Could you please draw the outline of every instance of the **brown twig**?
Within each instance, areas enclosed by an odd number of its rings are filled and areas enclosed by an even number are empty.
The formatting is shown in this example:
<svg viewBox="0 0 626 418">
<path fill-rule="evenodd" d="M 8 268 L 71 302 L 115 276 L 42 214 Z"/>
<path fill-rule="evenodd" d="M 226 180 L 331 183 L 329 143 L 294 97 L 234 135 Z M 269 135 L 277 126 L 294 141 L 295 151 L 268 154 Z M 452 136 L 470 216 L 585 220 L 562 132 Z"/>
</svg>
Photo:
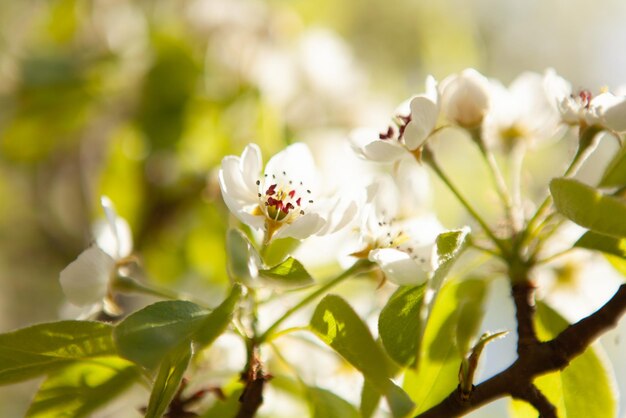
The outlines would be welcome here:
<svg viewBox="0 0 626 418">
<path fill-rule="evenodd" d="M 251 351 L 249 362 L 245 371 L 242 375 L 245 385 L 244 389 L 239 399 L 241 405 L 236 418 L 253 418 L 263 402 L 263 392 L 265 383 L 272 377 L 264 373 L 258 351 L 258 347 L 254 346 Z"/>
<path fill-rule="evenodd" d="M 547 373 L 564 369 L 575 357 L 581 354 L 602 334 L 616 325 L 620 318 L 626 311 L 626 284 L 623 284 L 609 301 L 596 312 L 567 328 L 552 340 L 531 345 L 519 353 L 518 359 L 507 369 L 476 386 L 468 398 L 463 398 L 458 388 L 442 401 L 428 410 L 420 414 L 415 418 L 446 418 L 460 416 L 468 413 L 493 400 L 506 396 L 512 396 L 528 401 L 546 417 L 554 417 L 549 413 L 549 402 L 537 389 L 530 390 L 536 377 Z"/>
</svg>

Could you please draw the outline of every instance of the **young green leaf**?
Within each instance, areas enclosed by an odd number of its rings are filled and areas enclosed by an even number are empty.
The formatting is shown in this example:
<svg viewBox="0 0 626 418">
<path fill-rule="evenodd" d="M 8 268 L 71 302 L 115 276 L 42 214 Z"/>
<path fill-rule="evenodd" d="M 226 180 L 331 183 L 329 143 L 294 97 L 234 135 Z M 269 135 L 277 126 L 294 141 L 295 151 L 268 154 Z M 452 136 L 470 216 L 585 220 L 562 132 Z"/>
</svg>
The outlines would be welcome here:
<svg viewBox="0 0 626 418">
<path fill-rule="evenodd" d="M 335 295 L 328 295 L 317 306 L 311 320 L 310 327 L 325 343 L 329 345 L 357 369 L 362 372 L 365 378 L 369 380 L 376 389 L 386 397 L 394 416 L 403 416 L 411 410 L 412 404 L 404 392 L 391 381 L 393 372 L 389 361 L 381 347 L 375 341 L 366 325 L 359 317 L 345 300 Z"/>
<path fill-rule="evenodd" d="M 239 281 L 249 285 L 253 284 L 258 272 L 258 265 L 260 265 L 260 258 L 256 250 L 242 231 L 235 229 L 230 229 L 227 234 L 226 241 L 228 273 L 233 281 L 237 282 Z"/>
<path fill-rule="evenodd" d="M 371 418 L 376 411 L 380 402 L 381 396 L 380 392 L 365 378 L 363 385 L 361 393 L 361 401 L 359 409 L 362 418 Z"/>
<path fill-rule="evenodd" d="M 426 284 L 417 286 L 409 287 L 401 287 L 396 290 L 380 313 L 378 324 L 379 335 L 389 356 L 401 366 L 412 366 L 416 364 L 422 335 L 421 312 Z"/>
<path fill-rule="evenodd" d="M 422 412 L 438 403 L 458 386 L 458 372 L 462 359 L 458 349 L 455 344 L 458 327 L 459 317 L 458 305 L 460 295 L 458 291 L 460 282 L 450 282 L 443 286 L 429 316 L 422 341 L 419 366 L 417 370 L 407 369 L 404 376 L 403 386 L 416 405 L 415 413 Z"/>
<path fill-rule="evenodd" d="M 185 301 L 162 301 L 148 306 L 130 315 L 119 324 L 114 331 L 115 342 L 121 355 L 149 369 L 155 368 L 169 351 L 180 345 L 184 340 L 190 340 L 193 334 L 197 331 L 209 312 L 205 309 L 193 303 Z"/>
<path fill-rule="evenodd" d="M 279 287 L 285 289 L 295 289 L 308 286 L 314 283 L 313 279 L 299 261 L 291 257 L 289 257 L 279 264 L 268 269 L 263 269 L 259 270 L 259 275 L 262 281 L 274 287 Z"/>
<path fill-rule="evenodd" d="M 609 164 L 606 169 L 600 182 L 598 187 L 624 187 L 626 184 L 626 145 L 623 145 L 619 152 Z"/>
<path fill-rule="evenodd" d="M 576 247 L 590 249 L 599 251 L 626 259 L 626 238 L 620 239 L 612 236 L 606 235 L 591 231 L 587 231 L 574 245 Z"/>
<path fill-rule="evenodd" d="M 184 343 L 167 354 L 161 363 L 159 371 L 152 389 L 147 410 L 145 414 L 145 418 L 158 418 L 162 417 L 177 392 L 192 355 L 192 351 L 190 343 Z"/>
<path fill-rule="evenodd" d="M 606 195 L 595 189 L 576 180 L 565 178 L 558 178 L 551 181 L 550 188 L 557 210 L 567 218 L 580 225 L 593 231 L 618 238 L 626 238 L 626 201 L 617 197 Z"/>
<path fill-rule="evenodd" d="M 458 312 L 458 319 L 456 333 L 456 343 L 460 356 L 465 357 L 469 351 L 474 338 L 477 336 L 484 314 L 484 309 L 483 307 L 487 289 L 485 281 L 480 279 L 467 279 L 459 283 L 457 288 Z"/>
<path fill-rule="evenodd" d="M 116 354 L 112 338 L 112 326 L 103 323 L 86 321 L 61 321 L 36 325 L 5 334 L 0 334 L 0 384 L 12 383 L 27 379 L 50 372 L 66 365 L 71 361 Z"/>
<path fill-rule="evenodd" d="M 583 354 L 575 358 L 563 371 L 547 374 L 536 379 L 535 383 L 542 392 L 557 408 L 558 416 L 562 418 L 596 418 L 617 416 L 617 403 L 615 389 L 616 385 L 613 377 L 608 371 L 596 347 L 589 347 Z M 558 313 L 540 301 L 537 305 L 536 324 L 538 335 L 543 341 L 557 336 L 569 324 Z M 537 417 L 537 413 L 533 408 L 522 402 L 514 401 L 512 405 L 512 411 L 515 418 Z"/>
<path fill-rule="evenodd" d="M 130 315 L 117 326 L 114 331 L 115 342 L 121 355 L 149 369 L 155 368 L 168 352 L 186 341 L 194 341 L 202 346 L 206 346 L 213 342 L 224 330 L 230 322 L 233 312 L 242 291 L 241 285 L 235 285 L 230 294 L 211 314 L 205 309 L 193 303 L 185 301 L 168 301 L 158 302 Z"/>
<path fill-rule="evenodd" d="M 360 416 L 355 407 L 350 403 L 331 392 L 327 390 L 315 387 L 310 387 L 308 390 L 309 403 L 311 407 L 311 418 L 359 418 Z"/>
<path fill-rule="evenodd" d="M 109 356 L 73 362 L 66 366 L 50 374 L 40 387 L 26 414 L 26 418 L 45 418 L 55 416 L 86 417 L 124 392 L 127 388 L 138 380 L 141 374 L 139 368 L 129 361 L 116 357 Z"/>
</svg>

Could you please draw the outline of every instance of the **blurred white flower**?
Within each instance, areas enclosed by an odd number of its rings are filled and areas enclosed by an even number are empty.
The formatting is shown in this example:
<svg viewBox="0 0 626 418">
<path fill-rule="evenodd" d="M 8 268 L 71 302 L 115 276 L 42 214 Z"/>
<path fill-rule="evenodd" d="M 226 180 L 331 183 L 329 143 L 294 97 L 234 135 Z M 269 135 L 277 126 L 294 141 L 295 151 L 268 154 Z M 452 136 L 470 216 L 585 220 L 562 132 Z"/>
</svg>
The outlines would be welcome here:
<svg viewBox="0 0 626 418">
<path fill-rule="evenodd" d="M 469 68 L 464 70 L 459 74 L 450 75 L 441 82 L 439 91 L 441 95 L 441 107 L 442 111 L 450 121 L 464 128 L 470 129 L 479 126 L 488 110 L 490 105 L 489 86 L 489 81 L 484 76 L 474 69 Z"/>
<path fill-rule="evenodd" d="M 111 280 L 117 273 L 119 262 L 130 255 L 132 248 L 132 238 L 129 225 L 124 219 L 117 216 L 112 201 L 104 195 L 100 200 L 105 213 L 105 219 L 97 222 L 94 227 L 96 242 L 83 252 L 60 273 L 60 282 L 64 293 L 71 304 L 86 308 L 90 313 L 103 307 L 109 314 L 118 314 L 119 310 L 110 297 L 109 286 Z"/>
<path fill-rule="evenodd" d="M 584 127 L 591 126 L 598 126 L 613 132 L 626 132 L 626 96 L 618 95 L 608 92 L 604 92 L 594 97 L 591 92 L 584 90 L 574 94 L 570 83 L 556 74 L 555 70 L 551 69 L 546 72 L 546 88 L 553 103 L 561 114 L 562 121 L 567 125 Z"/>
<path fill-rule="evenodd" d="M 356 153 L 369 160 L 385 162 L 394 161 L 404 156 L 407 152 L 412 153 L 422 146 L 427 139 L 435 130 L 439 114 L 439 96 L 435 79 L 430 75 L 426 81 L 426 93 L 414 97 L 404 102 L 398 107 L 394 121 L 394 125 L 390 125 L 379 131 L 368 129 L 357 130 L 350 136 Z"/>
<path fill-rule="evenodd" d="M 220 186 L 225 203 L 238 219 L 254 228 L 264 230 L 266 242 L 273 238 L 290 237 L 298 239 L 304 239 L 312 235 L 322 235 L 334 232 L 343 227 L 354 217 L 357 209 L 353 201 L 339 198 L 329 199 L 317 193 L 319 180 L 312 156 L 306 144 L 298 143 L 288 147 L 270 159 L 262 175 L 262 161 L 260 148 L 255 144 L 248 145 L 240 157 L 228 156 L 223 159 L 219 175 Z"/>
<path fill-rule="evenodd" d="M 519 145 L 534 146 L 544 145 L 551 140 L 559 137 L 559 126 L 560 118 L 559 114 L 551 103 L 544 87 L 544 75 L 532 72 L 525 72 L 518 76 L 510 85 L 508 89 L 496 80 L 490 80 L 490 89 L 491 105 L 483 121 L 483 135 L 487 144 L 491 146 L 510 150 Z"/>
<path fill-rule="evenodd" d="M 421 191 L 414 188 L 415 184 L 406 182 L 398 184 L 388 177 L 383 177 L 368 188 L 368 201 L 363 209 L 361 230 L 362 250 L 353 255 L 365 257 L 378 264 L 388 280 L 399 285 L 411 285 L 423 283 L 437 267 L 436 248 L 435 244 L 437 236 L 445 230 L 433 214 L 420 213 L 414 209 L 421 207 L 413 205 L 420 200 L 416 197 Z"/>
</svg>

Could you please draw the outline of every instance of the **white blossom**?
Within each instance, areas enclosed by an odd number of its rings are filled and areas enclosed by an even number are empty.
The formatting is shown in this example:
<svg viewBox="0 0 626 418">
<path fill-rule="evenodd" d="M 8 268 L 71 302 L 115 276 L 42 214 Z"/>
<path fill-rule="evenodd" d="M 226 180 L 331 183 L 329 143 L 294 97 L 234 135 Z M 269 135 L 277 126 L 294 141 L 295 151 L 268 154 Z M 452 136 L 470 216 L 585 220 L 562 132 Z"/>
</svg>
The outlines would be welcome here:
<svg viewBox="0 0 626 418">
<path fill-rule="evenodd" d="M 224 201 L 232 213 L 241 221 L 256 229 L 264 230 L 267 242 L 273 238 L 291 237 L 298 239 L 304 239 L 312 235 L 322 235 L 334 232 L 343 227 L 353 218 L 356 212 L 356 204 L 348 199 L 325 197 L 318 189 L 319 180 L 311 153 L 305 144 L 296 143 L 270 158 L 262 174 L 262 161 L 260 149 L 255 143 L 247 146 L 240 157 L 228 156 L 223 159 L 219 175 L 219 181 Z"/>
<path fill-rule="evenodd" d="M 105 219 L 98 221 L 94 227 L 96 242 L 84 251 L 60 273 L 60 284 L 69 302 L 74 305 L 86 308 L 90 312 L 103 306 L 109 313 L 116 314 L 117 308 L 109 298 L 109 285 L 112 278 L 117 274 L 118 262 L 129 256 L 132 250 L 132 238 L 130 228 L 125 220 L 117 216 L 112 202 L 108 197 L 102 196 L 101 202 L 105 215 Z"/>
<path fill-rule="evenodd" d="M 384 162 L 395 161 L 407 154 L 418 150 L 435 131 L 439 115 L 439 96 L 435 79 L 430 75 L 426 81 L 426 93 L 415 96 L 401 104 L 396 110 L 396 114 L 393 125 L 382 127 L 378 130 L 372 129 L 363 129 L 355 130 L 351 137 L 352 144 L 358 155 L 370 160 Z"/>
<path fill-rule="evenodd" d="M 589 90 L 581 90 L 578 94 L 574 92 L 570 83 L 558 75 L 551 69 L 546 72 L 546 88 L 553 104 L 559 111 L 563 122 L 568 125 L 584 127 L 591 126 L 598 126 L 604 129 L 615 132 L 626 132 L 626 96 L 613 94 L 607 91 L 595 96 Z"/>
<path fill-rule="evenodd" d="M 441 104 L 442 113 L 452 122 L 464 128 L 474 128 L 480 125 L 490 106 L 489 85 L 489 81 L 481 74 L 472 68 L 463 70 L 460 74 L 453 74 L 444 79 L 440 84 Z"/>
</svg>

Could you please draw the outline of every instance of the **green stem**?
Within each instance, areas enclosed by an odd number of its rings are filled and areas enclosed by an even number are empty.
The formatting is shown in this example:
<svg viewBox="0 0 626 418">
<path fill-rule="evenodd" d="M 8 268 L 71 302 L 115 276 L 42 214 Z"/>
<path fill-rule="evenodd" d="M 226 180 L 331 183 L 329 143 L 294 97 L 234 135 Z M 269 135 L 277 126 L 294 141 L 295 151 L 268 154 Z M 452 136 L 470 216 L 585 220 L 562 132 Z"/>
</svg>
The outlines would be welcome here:
<svg viewBox="0 0 626 418">
<path fill-rule="evenodd" d="M 481 154 L 487 165 L 493 182 L 496 186 L 496 190 L 504 206 L 507 219 L 515 232 L 518 227 L 514 214 L 513 201 L 507 187 L 506 182 L 498 165 L 493 153 L 491 151 L 486 145 L 482 137 L 480 129 L 469 130 L 472 140 L 477 144 Z"/>
<path fill-rule="evenodd" d="M 422 153 L 422 161 L 429 165 L 437 175 L 465 208 L 468 212 L 479 224 L 487 235 L 500 250 L 504 256 L 508 252 L 504 245 L 503 241 L 495 236 L 493 232 L 482 218 L 477 212 L 469 203 L 444 172 L 435 159 L 432 151 L 428 146 L 424 146 Z"/>
<path fill-rule="evenodd" d="M 601 129 L 595 126 L 585 128 L 581 128 L 579 144 L 577 151 L 573 159 L 563 175 L 563 177 L 573 177 L 578 171 L 582 165 L 597 147 L 599 140 Z M 530 236 L 532 236 L 550 208 L 552 203 L 552 196 L 549 194 L 544 200 L 528 223 L 522 241 L 523 242 Z"/>
<path fill-rule="evenodd" d="M 112 286 L 113 290 L 131 293 L 131 292 L 144 294 L 159 297 L 161 298 L 175 300 L 182 299 L 182 296 L 175 292 L 165 289 L 153 287 L 145 284 L 140 283 L 135 280 L 128 277 L 118 276 L 113 279 Z"/>
<path fill-rule="evenodd" d="M 257 340 L 259 344 L 267 340 L 270 335 L 287 319 L 293 314 L 310 303 L 333 287 L 340 283 L 347 278 L 356 274 L 364 272 L 368 270 L 372 266 L 372 262 L 366 259 L 361 259 L 355 263 L 349 268 L 334 278 L 327 282 L 311 293 L 287 311 L 266 330 Z"/>
</svg>

